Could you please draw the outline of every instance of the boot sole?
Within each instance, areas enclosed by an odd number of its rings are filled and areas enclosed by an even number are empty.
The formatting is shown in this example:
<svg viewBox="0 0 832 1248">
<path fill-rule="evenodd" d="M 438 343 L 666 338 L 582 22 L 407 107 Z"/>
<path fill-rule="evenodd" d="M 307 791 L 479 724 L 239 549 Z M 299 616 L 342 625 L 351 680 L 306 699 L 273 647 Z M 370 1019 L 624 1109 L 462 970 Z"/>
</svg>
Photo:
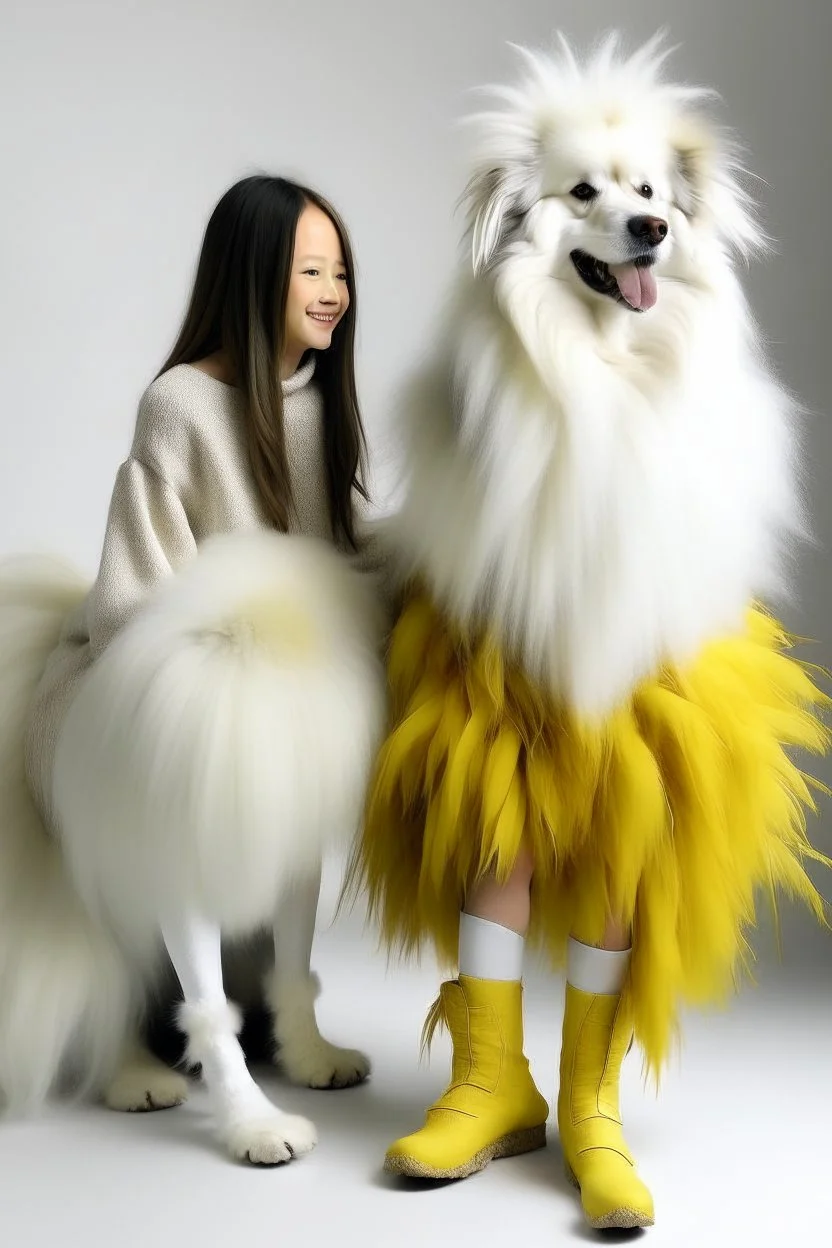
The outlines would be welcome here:
<svg viewBox="0 0 832 1248">
<path fill-rule="evenodd" d="M 588 1225 L 595 1230 L 627 1229 L 646 1228 L 654 1226 L 654 1218 L 642 1212 L 629 1208 L 624 1207 L 610 1211 L 598 1218 L 592 1218 L 584 1211 Z M 580 1194 L 581 1187 L 577 1177 L 570 1167 L 566 1165 L 565 1170 L 567 1178 Z"/>
<path fill-rule="evenodd" d="M 463 1179 L 485 1168 L 491 1161 L 519 1155 L 539 1149 L 546 1146 L 546 1123 L 536 1127 L 511 1133 L 481 1150 L 467 1162 L 453 1168 L 433 1168 L 413 1157 L 405 1156 L 385 1157 L 384 1171 L 406 1177 L 426 1180 Z"/>
</svg>

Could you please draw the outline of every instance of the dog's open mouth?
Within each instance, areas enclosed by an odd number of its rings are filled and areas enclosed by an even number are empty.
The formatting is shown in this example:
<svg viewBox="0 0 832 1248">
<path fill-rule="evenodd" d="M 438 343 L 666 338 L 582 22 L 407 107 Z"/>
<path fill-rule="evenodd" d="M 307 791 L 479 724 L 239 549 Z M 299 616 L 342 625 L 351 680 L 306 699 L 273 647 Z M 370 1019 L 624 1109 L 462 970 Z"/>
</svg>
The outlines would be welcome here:
<svg viewBox="0 0 832 1248">
<path fill-rule="evenodd" d="M 634 261 L 618 265 L 609 265 L 580 250 L 571 252 L 571 259 L 577 272 L 586 285 L 596 292 L 610 297 L 636 311 L 643 312 L 654 306 L 658 296 L 656 280 L 652 271 L 653 257 L 646 255 L 637 257 Z"/>
</svg>

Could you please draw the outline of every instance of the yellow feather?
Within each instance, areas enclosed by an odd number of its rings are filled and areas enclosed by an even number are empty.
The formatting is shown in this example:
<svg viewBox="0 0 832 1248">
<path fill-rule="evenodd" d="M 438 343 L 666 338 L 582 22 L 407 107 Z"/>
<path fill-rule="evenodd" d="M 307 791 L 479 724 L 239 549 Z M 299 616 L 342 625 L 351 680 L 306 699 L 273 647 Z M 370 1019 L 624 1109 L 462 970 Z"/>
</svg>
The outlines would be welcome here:
<svg viewBox="0 0 832 1248">
<path fill-rule="evenodd" d="M 495 739 L 488 749 L 483 770 L 483 783 L 481 797 L 481 814 L 483 831 L 488 835 L 492 833 L 505 803 L 508 798 L 513 778 L 517 768 L 521 742 L 519 735 L 513 725 L 507 722 L 500 727 Z"/>
</svg>

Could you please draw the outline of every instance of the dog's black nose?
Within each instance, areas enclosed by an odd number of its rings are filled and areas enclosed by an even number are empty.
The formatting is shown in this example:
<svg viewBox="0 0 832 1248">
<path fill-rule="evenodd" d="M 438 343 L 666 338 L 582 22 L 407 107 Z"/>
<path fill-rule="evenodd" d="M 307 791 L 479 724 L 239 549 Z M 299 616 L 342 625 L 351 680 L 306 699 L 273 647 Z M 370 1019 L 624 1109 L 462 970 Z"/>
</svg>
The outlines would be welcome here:
<svg viewBox="0 0 832 1248">
<path fill-rule="evenodd" d="M 660 218 L 648 215 L 640 215 L 632 218 L 628 221 L 629 232 L 642 243 L 652 246 L 658 246 L 666 237 L 668 233 L 668 223 Z"/>
</svg>

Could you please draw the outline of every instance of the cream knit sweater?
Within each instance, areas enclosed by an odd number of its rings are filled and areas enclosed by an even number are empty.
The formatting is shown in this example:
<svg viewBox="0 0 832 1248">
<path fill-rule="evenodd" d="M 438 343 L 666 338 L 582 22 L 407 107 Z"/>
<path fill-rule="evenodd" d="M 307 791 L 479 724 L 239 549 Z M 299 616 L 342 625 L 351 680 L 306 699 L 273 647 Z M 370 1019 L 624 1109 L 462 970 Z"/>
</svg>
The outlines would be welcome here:
<svg viewBox="0 0 832 1248">
<path fill-rule="evenodd" d="M 81 676 L 159 583 L 194 555 L 200 543 L 211 535 L 267 526 L 248 460 L 241 392 L 190 365 L 178 365 L 153 382 L 141 400 L 131 452 L 118 471 L 110 505 L 99 572 L 85 600 L 66 622 L 60 642 L 50 659 L 32 705 L 27 742 L 27 774 L 35 800 L 47 825 L 56 830 L 50 798 L 54 751 L 63 718 Z M 315 355 L 283 384 L 286 445 L 297 514 L 291 530 L 332 541 L 323 444 L 323 404 L 314 379 Z M 363 571 L 381 573 L 378 545 L 371 537 L 369 516 L 361 498 L 356 498 L 360 551 L 355 561 Z"/>
</svg>

